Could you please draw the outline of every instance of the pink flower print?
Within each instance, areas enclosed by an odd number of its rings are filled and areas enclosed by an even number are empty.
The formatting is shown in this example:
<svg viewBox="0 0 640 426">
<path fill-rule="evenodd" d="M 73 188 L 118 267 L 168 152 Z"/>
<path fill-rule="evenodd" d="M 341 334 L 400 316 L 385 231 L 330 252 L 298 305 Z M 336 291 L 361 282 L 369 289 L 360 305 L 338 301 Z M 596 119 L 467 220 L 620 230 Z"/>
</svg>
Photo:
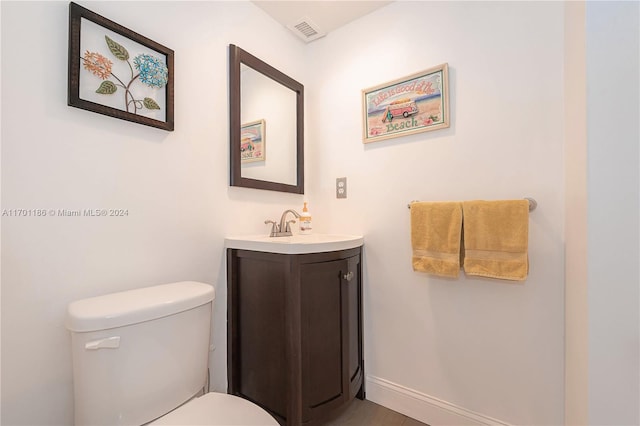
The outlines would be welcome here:
<svg viewBox="0 0 640 426">
<path fill-rule="evenodd" d="M 110 75 L 112 70 L 113 63 L 110 60 L 98 53 L 86 51 L 83 58 L 83 62 L 84 68 L 105 81 Z"/>
</svg>

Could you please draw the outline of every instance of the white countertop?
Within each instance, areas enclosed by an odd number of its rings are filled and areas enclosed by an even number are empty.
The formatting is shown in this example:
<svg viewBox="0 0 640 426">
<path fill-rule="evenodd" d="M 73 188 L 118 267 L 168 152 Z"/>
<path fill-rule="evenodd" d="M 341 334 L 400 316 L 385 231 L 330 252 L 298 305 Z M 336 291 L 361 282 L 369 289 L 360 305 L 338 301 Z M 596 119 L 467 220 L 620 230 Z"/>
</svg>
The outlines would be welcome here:
<svg viewBox="0 0 640 426">
<path fill-rule="evenodd" d="M 296 235 L 285 237 L 271 237 L 263 235 L 233 236 L 225 238 L 225 247 L 228 248 L 285 254 L 302 254 L 324 252 L 336 251 L 354 248 L 362 246 L 364 242 L 364 236 L 332 234 L 312 234 L 308 235 Z"/>
</svg>

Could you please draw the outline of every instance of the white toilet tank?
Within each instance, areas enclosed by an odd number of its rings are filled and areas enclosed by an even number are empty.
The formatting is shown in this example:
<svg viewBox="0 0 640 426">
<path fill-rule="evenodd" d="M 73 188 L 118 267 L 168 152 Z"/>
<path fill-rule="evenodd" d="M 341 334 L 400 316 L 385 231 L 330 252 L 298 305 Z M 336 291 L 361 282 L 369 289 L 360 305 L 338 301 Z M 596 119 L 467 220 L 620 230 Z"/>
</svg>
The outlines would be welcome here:
<svg viewBox="0 0 640 426">
<path fill-rule="evenodd" d="M 196 395 L 206 384 L 207 377 L 212 301 L 214 297 L 214 287 L 202 283 L 187 281 L 104 295 L 69 303 L 66 326 L 71 331 L 74 381 L 75 425 L 141 425 L 160 417 Z"/>
</svg>

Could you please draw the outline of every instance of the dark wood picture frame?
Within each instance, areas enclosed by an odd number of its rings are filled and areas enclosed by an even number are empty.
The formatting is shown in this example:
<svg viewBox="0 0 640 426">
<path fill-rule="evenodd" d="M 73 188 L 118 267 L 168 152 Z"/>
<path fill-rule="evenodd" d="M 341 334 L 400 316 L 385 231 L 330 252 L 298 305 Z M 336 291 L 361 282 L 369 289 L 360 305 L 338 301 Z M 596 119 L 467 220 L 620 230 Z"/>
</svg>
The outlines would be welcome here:
<svg viewBox="0 0 640 426">
<path fill-rule="evenodd" d="M 102 16 L 91 11 L 71 1 L 69 5 L 68 89 L 68 105 L 74 107 L 121 119 L 170 131 L 174 131 L 174 51 Z M 80 74 L 82 70 L 83 61 L 88 62 L 80 51 L 82 30 L 81 26 L 82 18 L 92 22 L 108 30 L 160 54 L 166 57 L 166 74 L 160 80 L 150 80 L 156 76 L 150 73 L 146 85 L 155 84 L 158 88 L 163 82 L 164 94 L 165 121 L 160 120 L 84 99 L 80 97 Z M 120 84 L 115 84 L 105 77 L 110 74 L 110 67 L 107 71 L 98 69 L 97 73 L 102 71 L 104 81 L 97 90 L 107 90 L 99 93 L 113 93 L 108 90 L 116 90 Z M 131 94 L 131 102 L 135 103 L 135 108 L 161 109 L 153 99 L 148 97 L 143 100 L 134 100 Z M 106 40 L 105 49 L 115 55 L 113 51 L 124 47 L 116 42 Z M 125 106 L 129 96 L 130 91 L 126 91 L 125 96 Z M 129 55 L 125 48 L 124 53 L 129 61 Z M 114 60 L 124 60 L 121 56 Z M 130 85 L 138 76 L 131 79 Z M 135 61 L 138 57 L 130 59 Z M 140 78 L 142 80 L 146 75 Z"/>
<path fill-rule="evenodd" d="M 304 193 L 304 86 L 282 72 L 237 46 L 230 43 L 229 48 L 229 96 L 230 118 L 230 185 L 233 186 L 302 194 Z M 296 101 L 296 184 L 288 184 L 244 177 L 242 176 L 241 159 L 241 69 L 242 64 L 281 84 L 295 93 Z"/>
</svg>

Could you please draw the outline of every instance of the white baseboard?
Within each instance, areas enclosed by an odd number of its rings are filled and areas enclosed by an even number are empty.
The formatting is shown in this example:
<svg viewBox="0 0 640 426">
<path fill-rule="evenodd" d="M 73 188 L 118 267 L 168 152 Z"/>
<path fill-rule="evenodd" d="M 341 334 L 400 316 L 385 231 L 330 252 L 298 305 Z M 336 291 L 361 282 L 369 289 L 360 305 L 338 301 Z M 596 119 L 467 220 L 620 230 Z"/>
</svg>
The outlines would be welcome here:
<svg viewBox="0 0 640 426">
<path fill-rule="evenodd" d="M 509 424 L 469 410 L 439 399 L 374 376 L 366 376 L 366 399 L 393 410 L 431 426 L 453 425 L 458 426 L 464 425 L 479 426 L 494 425 L 509 426 Z"/>
</svg>

